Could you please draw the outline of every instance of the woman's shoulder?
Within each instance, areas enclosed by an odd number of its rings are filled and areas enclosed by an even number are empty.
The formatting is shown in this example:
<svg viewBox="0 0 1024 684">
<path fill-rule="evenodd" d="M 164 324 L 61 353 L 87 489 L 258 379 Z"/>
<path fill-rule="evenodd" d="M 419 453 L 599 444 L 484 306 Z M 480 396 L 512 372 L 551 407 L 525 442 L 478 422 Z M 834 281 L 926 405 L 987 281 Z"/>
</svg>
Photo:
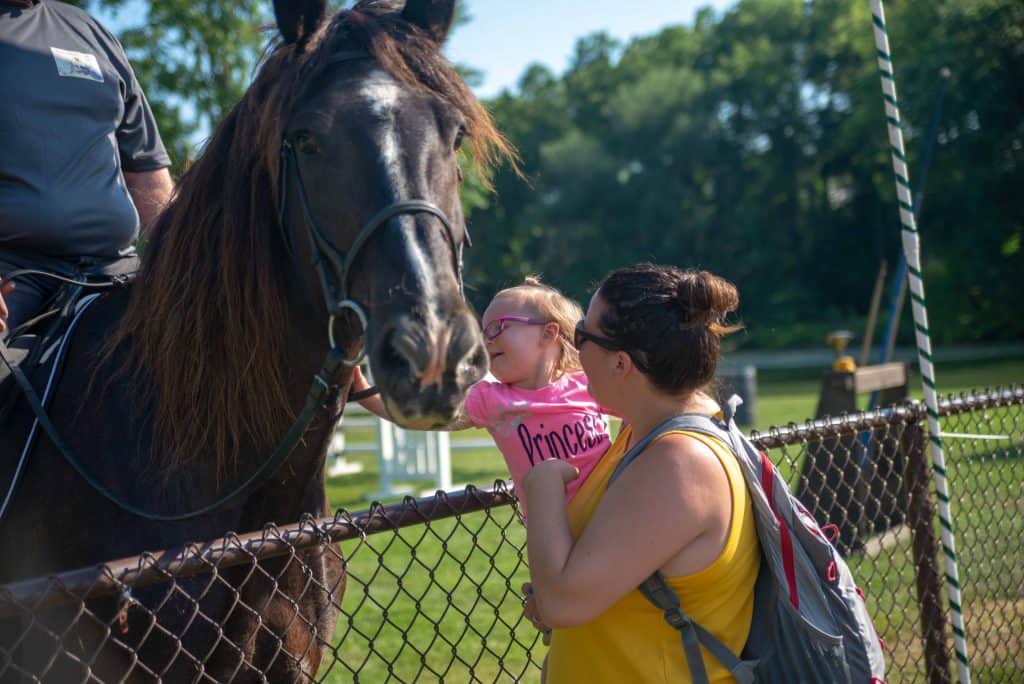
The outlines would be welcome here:
<svg viewBox="0 0 1024 684">
<path fill-rule="evenodd" d="M 647 448 L 648 453 L 645 458 L 638 458 L 637 463 L 646 462 L 648 467 L 659 476 L 669 477 L 673 475 L 684 480 L 691 481 L 695 479 L 703 480 L 707 477 L 715 478 L 717 474 L 722 473 L 722 464 L 720 458 L 702 436 L 684 431 L 673 431 L 664 434 L 653 441 Z"/>
</svg>

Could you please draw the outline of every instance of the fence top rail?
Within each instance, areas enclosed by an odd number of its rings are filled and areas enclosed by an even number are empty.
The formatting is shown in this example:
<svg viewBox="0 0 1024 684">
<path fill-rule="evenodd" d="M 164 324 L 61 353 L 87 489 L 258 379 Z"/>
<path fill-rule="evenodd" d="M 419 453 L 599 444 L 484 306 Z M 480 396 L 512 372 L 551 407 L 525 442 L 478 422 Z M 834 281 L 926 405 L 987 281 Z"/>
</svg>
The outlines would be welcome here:
<svg viewBox="0 0 1024 684">
<path fill-rule="evenodd" d="M 231 533 L 212 541 L 184 545 L 47 576 L 28 579 L 0 586 L 0 617 L 27 609 L 33 610 L 89 598 L 126 592 L 130 588 L 145 586 L 292 553 L 324 543 L 334 543 L 512 504 L 515 500 L 508 483 L 498 480 L 491 489 L 481 489 L 469 484 L 463 491 L 447 493 L 439 490 L 435 495 L 416 499 L 407 496 L 402 502 L 385 506 L 375 502 L 369 509 L 352 514 L 342 508 L 334 516 L 318 518 L 306 515 L 300 522 L 282 526 L 269 524 L 259 531 L 242 534 Z"/>
<path fill-rule="evenodd" d="M 334 516 L 318 518 L 307 516 L 297 523 L 283 526 L 269 525 L 259 531 L 240 535 L 231 533 L 212 541 L 175 547 L 47 576 L 28 579 L 0 586 L 0 616 L 98 596 L 122 593 L 133 587 L 140 587 L 292 553 L 324 543 L 335 543 L 512 504 L 516 500 L 507 483 L 499 480 L 490 490 L 467 486 L 463 491 L 447 493 L 440 491 L 434 495 L 418 499 L 406 497 L 402 502 L 385 506 L 375 502 L 369 509 L 354 513 L 341 509 Z M 874 428 L 921 421 L 927 410 L 921 402 L 909 402 L 894 407 L 810 421 L 752 434 L 752 439 L 759 448 L 766 449 L 859 432 Z M 951 395 L 940 403 L 939 415 L 950 415 L 1004 406 L 1024 404 L 1024 385 L 1004 389 Z"/>
<path fill-rule="evenodd" d="M 873 428 L 917 422 L 923 419 L 927 411 L 925 404 L 917 400 L 910 400 L 903 404 L 862 412 L 850 413 L 778 427 L 771 427 L 763 433 L 756 431 L 751 431 L 751 441 L 761 449 L 775 448 L 804 442 L 814 439 L 828 438 L 857 433 Z M 974 411 L 1024 403 L 1024 386 L 1012 385 L 1005 388 L 999 387 L 982 391 L 976 390 L 949 395 L 939 403 L 939 415 L 944 416 L 960 414 Z"/>
</svg>

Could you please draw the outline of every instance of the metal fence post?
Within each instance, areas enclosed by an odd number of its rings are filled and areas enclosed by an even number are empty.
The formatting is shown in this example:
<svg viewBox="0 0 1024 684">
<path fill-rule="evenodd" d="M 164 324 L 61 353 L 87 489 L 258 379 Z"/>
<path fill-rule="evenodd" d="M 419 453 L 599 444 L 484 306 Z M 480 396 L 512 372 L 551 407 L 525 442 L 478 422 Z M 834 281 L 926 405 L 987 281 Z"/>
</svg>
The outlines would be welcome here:
<svg viewBox="0 0 1024 684">
<path fill-rule="evenodd" d="M 942 607 L 941 580 L 938 570 L 938 557 L 939 549 L 934 528 L 936 513 L 930 490 L 931 474 L 925 447 L 925 435 L 919 423 L 907 423 L 901 437 L 900 446 L 904 456 L 906 490 L 909 496 L 908 523 L 912 532 L 912 545 L 916 584 L 928 684 L 951 684 L 950 661 L 948 646 L 947 620 Z"/>
</svg>

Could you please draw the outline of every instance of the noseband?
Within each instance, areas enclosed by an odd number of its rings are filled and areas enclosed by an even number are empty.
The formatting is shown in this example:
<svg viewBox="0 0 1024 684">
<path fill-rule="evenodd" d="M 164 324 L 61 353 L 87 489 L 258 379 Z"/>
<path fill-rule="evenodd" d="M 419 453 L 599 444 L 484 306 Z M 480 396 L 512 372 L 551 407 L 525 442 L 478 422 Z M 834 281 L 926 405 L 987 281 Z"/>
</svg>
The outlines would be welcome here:
<svg viewBox="0 0 1024 684">
<path fill-rule="evenodd" d="M 317 272 L 328 315 L 328 337 L 332 350 L 337 348 L 334 333 L 334 323 L 344 310 L 350 310 L 358 318 L 364 336 L 367 329 L 368 319 L 361 305 L 351 298 L 348 289 L 348 281 L 351 269 L 357 257 L 378 228 L 397 216 L 421 213 L 431 214 L 440 220 L 452 250 L 455 272 L 462 292 L 462 245 L 457 242 L 452 225 L 441 208 L 425 199 L 412 199 L 396 202 L 381 209 L 364 224 L 346 254 L 337 248 L 326 236 L 315 219 L 304 185 L 292 140 L 284 137 L 280 150 L 278 193 L 278 224 L 287 247 L 294 257 L 291 239 L 286 226 L 286 215 L 289 176 L 295 185 L 303 215 L 313 266 Z M 367 59 L 371 58 L 366 52 L 348 51 L 336 54 L 329 59 L 328 64 Z M 356 357 L 343 359 L 342 363 L 349 367 L 359 365 L 366 356 L 365 339 Z M 466 244 L 472 246 L 467 229 L 464 233 Z"/>
</svg>

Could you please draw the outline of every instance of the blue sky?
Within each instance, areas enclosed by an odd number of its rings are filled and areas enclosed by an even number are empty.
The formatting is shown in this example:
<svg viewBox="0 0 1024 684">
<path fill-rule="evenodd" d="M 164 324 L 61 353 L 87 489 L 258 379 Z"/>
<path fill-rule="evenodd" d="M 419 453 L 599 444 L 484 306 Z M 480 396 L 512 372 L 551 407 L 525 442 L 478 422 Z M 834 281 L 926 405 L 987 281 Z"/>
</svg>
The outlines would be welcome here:
<svg viewBox="0 0 1024 684">
<path fill-rule="evenodd" d="M 452 61 L 475 67 L 484 72 L 485 82 L 475 90 L 480 97 L 490 97 L 506 87 L 513 87 L 529 63 L 540 62 L 560 74 L 565 68 L 578 38 L 602 30 L 621 40 L 652 34 L 667 25 L 691 23 L 699 7 L 709 6 L 719 12 L 734 4 L 734 0 L 469 0 L 468 8 L 472 21 L 455 32 L 448 43 L 447 52 Z"/>
<path fill-rule="evenodd" d="M 557 73 L 564 71 L 578 38 L 603 30 L 624 42 L 633 37 L 649 35 L 668 25 L 684 23 L 690 25 L 699 7 L 710 6 L 718 12 L 734 4 L 734 0 L 465 0 L 472 20 L 453 34 L 446 50 L 452 61 L 474 67 L 484 72 L 484 82 L 475 89 L 479 97 L 489 97 L 508 87 L 512 89 L 528 65 L 534 62 L 543 63 Z M 116 18 L 101 10 L 97 15 L 113 31 L 139 22 L 144 5 L 138 0 L 131 0 Z"/>
</svg>

